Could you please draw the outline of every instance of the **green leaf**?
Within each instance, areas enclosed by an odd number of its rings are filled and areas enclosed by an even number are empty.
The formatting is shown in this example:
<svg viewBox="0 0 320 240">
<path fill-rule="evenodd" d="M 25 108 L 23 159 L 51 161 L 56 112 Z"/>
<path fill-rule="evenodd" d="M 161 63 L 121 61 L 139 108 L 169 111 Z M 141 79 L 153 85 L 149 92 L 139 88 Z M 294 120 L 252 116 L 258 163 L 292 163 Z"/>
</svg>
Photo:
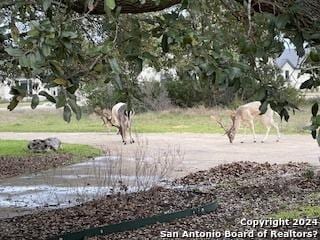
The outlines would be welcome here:
<svg viewBox="0 0 320 240">
<path fill-rule="evenodd" d="M 54 97 L 49 94 L 45 91 L 40 91 L 38 95 L 40 95 L 46 97 L 47 100 L 53 103 L 56 103 L 56 101 Z"/>
<path fill-rule="evenodd" d="M 54 60 L 51 60 L 53 61 L 49 61 L 51 62 L 49 63 L 53 72 L 58 76 L 63 76 L 64 74 L 64 72 L 59 62 Z"/>
<path fill-rule="evenodd" d="M 290 117 L 288 112 L 284 107 L 280 112 L 281 121 L 283 118 L 284 118 L 287 123 Z"/>
<path fill-rule="evenodd" d="M 25 97 L 26 95 L 26 89 L 24 89 L 19 86 L 12 86 L 10 89 L 9 94 L 17 96 L 20 96 Z"/>
<path fill-rule="evenodd" d="M 41 50 L 42 54 L 46 57 L 48 57 L 50 55 L 51 51 L 51 49 L 48 45 L 44 44 L 43 43 Z"/>
<path fill-rule="evenodd" d="M 29 32 L 28 30 L 28 35 L 31 37 L 39 37 L 40 33 L 36 28 L 32 28 Z"/>
<path fill-rule="evenodd" d="M 318 103 L 314 103 L 311 110 L 313 116 L 315 117 L 317 115 L 319 108 Z"/>
<path fill-rule="evenodd" d="M 290 20 L 290 16 L 286 15 L 281 15 L 277 17 L 276 16 L 275 21 L 276 27 L 280 29 L 285 28 L 285 27 Z"/>
<path fill-rule="evenodd" d="M 75 32 L 68 31 L 64 31 L 61 33 L 61 37 L 65 38 L 74 39 L 78 37 L 77 33 Z"/>
<path fill-rule="evenodd" d="M 14 22 L 13 22 L 9 25 L 11 25 L 11 35 L 14 40 L 14 41 L 18 42 L 19 40 L 20 33 Z"/>
<path fill-rule="evenodd" d="M 70 99 L 69 98 L 68 103 L 70 106 L 72 110 L 76 115 L 76 119 L 79 120 L 81 119 L 81 114 L 82 116 L 80 105 L 79 107 L 74 99 Z"/>
<path fill-rule="evenodd" d="M 60 108 L 65 106 L 66 102 L 66 97 L 64 93 L 62 92 L 64 91 L 60 91 L 57 97 L 56 98 L 56 108 Z"/>
<path fill-rule="evenodd" d="M 69 106 L 65 106 L 63 112 L 63 118 L 66 122 L 70 123 L 71 119 L 71 110 Z"/>
<path fill-rule="evenodd" d="M 108 8 L 112 10 L 116 7 L 116 5 L 115 0 L 104 0 L 104 5 L 106 10 Z"/>
<path fill-rule="evenodd" d="M 9 48 L 5 48 L 5 51 L 11 56 L 16 57 L 20 57 L 24 54 L 22 50 L 18 48 L 17 48 L 7 47 Z"/>
<path fill-rule="evenodd" d="M 268 102 L 266 101 L 264 101 L 259 108 L 260 112 L 261 112 L 260 115 L 264 114 L 267 110 L 268 106 Z"/>
<path fill-rule="evenodd" d="M 17 98 L 17 96 L 14 96 L 10 102 L 7 108 L 7 109 L 11 111 L 18 105 L 19 101 Z"/>
<path fill-rule="evenodd" d="M 296 32 L 296 36 L 292 39 L 291 39 L 295 46 L 296 46 L 296 50 L 299 57 L 303 57 L 305 53 L 304 46 L 303 47 L 304 39 L 302 34 L 298 32 L 297 34 Z"/>
<path fill-rule="evenodd" d="M 320 61 L 320 57 L 318 53 L 314 51 L 311 51 L 310 53 L 310 57 L 311 61 L 315 62 L 319 62 Z"/>
<path fill-rule="evenodd" d="M 260 88 L 260 90 L 259 88 L 257 92 L 256 90 L 255 98 L 260 101 L 263 101 L 261 100 L 266 99 L 266 89 L 264 88 Z"/>
<path fill-rule="evenodd" d="M 32 97 L 31 104 L 31 108 L 34 109 L 38 106 L 39 102 L 39 96 L 36 94 L 35 93 Z"/>
<path fill-rule="evenodd" d="M 168 52 L 169 52 L 168 37 L 166 33 L 165 32 L 162 36 L 161 45 L 163 52 L 167 53 Z"/>
<path fill-rule="evenodd" d="M 314 82 L 312 78 L 306 81 L 301 84 L 300 89 L 311 89 L 313 86 Z"/>
<path fill-rule="evenodd" d="M 43 0 L 43 10 L 46 12 L 50 7 L 52 3 L 52 0 Z"/>
<path fill-rule="evenodd" d="M 314 140 L 315 139 L 317 138 L 317 134 L 316 130 L 312 130 L 314 131 L 311 131 L 311 134 Z"/>
<path fill-rule="evenodd" d="M 68 81 L 62 78 L 57 78 L 53 80 L 54 83 L 58 85 L 67 86 L 68 85 Z"/>
<path fill-rule="evenodd" d="M 315 116 L 317 117 L 312 117 L 313 119 L 313 124 L 317 125 L 315 126 L 320 126 L 320 115 Z"/>
<path fill-rule="evenodd" d="M 234 78 L 239 77 L 241 73 L 241 69 L 236 67 L 232 67 L 229 72 L 231 73 L 228 75 L 229 79 L 233 80 Z"/>
</svg>

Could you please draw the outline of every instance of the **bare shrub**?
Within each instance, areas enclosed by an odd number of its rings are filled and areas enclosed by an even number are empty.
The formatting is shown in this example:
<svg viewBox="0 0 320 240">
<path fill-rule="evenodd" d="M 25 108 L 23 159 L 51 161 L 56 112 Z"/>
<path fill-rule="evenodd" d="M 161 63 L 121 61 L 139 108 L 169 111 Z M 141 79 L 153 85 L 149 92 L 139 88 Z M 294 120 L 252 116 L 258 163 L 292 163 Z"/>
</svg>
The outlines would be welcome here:
<svg viewBox="0 0 320 240">
<path fill-rule="evenodd" d="M 94 174 L 97 181 L 96 185 L 103 187 L 107 187 L 111 189 L 111 193 L 131 191 L 142 191 L 156 185 L 170 174 L 174 166 L 183 161 L 184 155 L 179 146 L 168 146 L 165 149 L 151 150 L 147 140 L 141 140 L 136 135 L 137 144 L 132 154 L 124 154 L 123 149 L 113 152 L 107 149 L 105 152 L 105 157 L 108 158 L 104 166 L 98 165 L 94 168 Z"/>
<path fill-rule="evenodd" d="M 136 149 L 134 158 L 135 160 L 135 169 L 136 185 L 139 190 L 145 190 L 152 186 L 156 185 L 160 181 L 169 175 L 172 170 L 174 165 L 182 162 L 184 157 L 184 153 L 182 152 L 179 146 L 170 146 L 168 145 L 166 149 L 158 149 L 157 151 L 147 155 L 148 151 L 148 142 L 139 140 L 137 149 Z"/>
</svg>

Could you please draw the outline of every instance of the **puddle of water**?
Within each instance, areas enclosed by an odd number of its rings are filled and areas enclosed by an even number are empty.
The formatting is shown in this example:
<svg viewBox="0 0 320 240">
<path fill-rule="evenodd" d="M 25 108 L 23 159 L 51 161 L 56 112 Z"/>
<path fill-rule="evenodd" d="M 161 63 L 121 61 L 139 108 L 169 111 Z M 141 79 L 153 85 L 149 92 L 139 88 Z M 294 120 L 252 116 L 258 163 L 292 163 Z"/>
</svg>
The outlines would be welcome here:
<svg viewBox="0 0 320 240">
<path fill-rule="evenodd" d="M 0 218 L 9 217 L 26 213 L 39 208 L 59 208 L 72 206 L 109 194 L 120 192 L 135 192 L 141 190 L 145 190 L 156 184 L 161 180 L 159 174 L 161 167 L 158 163 L 152 165 L 152 160 L 147 157 L 142 161 L 138 162 L 131 157 L 126 158 L 117 156 L 103 156 L 80 163 L 75 164 L 28 175 L 5 179 L 0 181 Z"/>
<path fill-rule="evenodd" d="M 0 189 L 0 206 L 4 208 L 17 208 L 21 207 L 26 208 L 36 208 L 47 207 L 51 208 L 64 207 L 68 207 L 73 206 L 82 202 L 91 200 L 101 196 L 115 192 L 121 192 L 120 188 L 115 189 L 111 187 L 101 187 L 91 186 L 75 188 L 65 187 L 55 187 L 47 185 L 41 186 L 26 187 L 22 186 L 11 186 L 5 187 Z M 137 191 L 137 187 L 128 187 L 127 192 L 132 192 Z"/>
<path fill-rule="evenodd" d="M 114 178 L 119 180 L 111 186 L 105 185 L 99 185 L 59 186 L 55 186 L 54 184 L 32 185 L 0 185 L 0 208 L 16 207 L 33 208 L 38 208 L 51 206 L 52 207 L 64 207 L 71 206 L 106 195 L 119 192 L 133 192 L 146 189 L 155 184 L 160 180 L 156 177 L 152 176 L 140 177 L 136 178 L 135 176 L 113 176 Z M 74 177 L 72 176 L 66 176 L 66 179 Z M 124 183 L 131 183 L 127 184 Z"/>
</svg>

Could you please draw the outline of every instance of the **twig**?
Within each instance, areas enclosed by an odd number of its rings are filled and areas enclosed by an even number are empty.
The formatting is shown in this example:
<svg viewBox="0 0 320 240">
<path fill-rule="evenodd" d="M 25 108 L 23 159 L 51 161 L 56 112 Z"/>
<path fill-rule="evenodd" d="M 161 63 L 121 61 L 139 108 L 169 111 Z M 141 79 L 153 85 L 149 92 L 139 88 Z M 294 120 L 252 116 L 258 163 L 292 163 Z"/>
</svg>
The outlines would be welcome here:
<svg viewBox="0 0 320 240">
<path fill-rule="evenodd" d="M 250 36 L 252 28 L 251 14 L 252 0 L 248 0 L 248 4 L 247 8 L 248 14 L 248 24 L 249 22 L 248 36 Z"/>
</svg>

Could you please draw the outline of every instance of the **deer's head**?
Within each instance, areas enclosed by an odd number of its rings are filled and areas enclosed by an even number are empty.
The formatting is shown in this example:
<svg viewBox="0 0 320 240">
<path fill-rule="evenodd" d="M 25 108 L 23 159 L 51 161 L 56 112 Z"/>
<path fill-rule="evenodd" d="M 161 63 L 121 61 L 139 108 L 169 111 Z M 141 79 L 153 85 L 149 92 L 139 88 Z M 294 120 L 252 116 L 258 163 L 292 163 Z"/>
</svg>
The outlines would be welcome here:
<svg viewBox="0 0 320 240">
<path fill-rule="evenodd" d="M 220 117 L 218 118 L 214 116 L 211 116 L 211 118 L 215 120 L 225 132 L 224 135 L 227 135 L 228 138 L 230 143 L 234 143 L 233 142 L 235 138 L 236 133 L 235 124 L 235 120 L 236 118 L 234 113 L 231 113 L 230 115 L 232 122 L 232 126 L 229 128 L 225 127 L 223 123 L 222 122 Z"/>
</svg>

